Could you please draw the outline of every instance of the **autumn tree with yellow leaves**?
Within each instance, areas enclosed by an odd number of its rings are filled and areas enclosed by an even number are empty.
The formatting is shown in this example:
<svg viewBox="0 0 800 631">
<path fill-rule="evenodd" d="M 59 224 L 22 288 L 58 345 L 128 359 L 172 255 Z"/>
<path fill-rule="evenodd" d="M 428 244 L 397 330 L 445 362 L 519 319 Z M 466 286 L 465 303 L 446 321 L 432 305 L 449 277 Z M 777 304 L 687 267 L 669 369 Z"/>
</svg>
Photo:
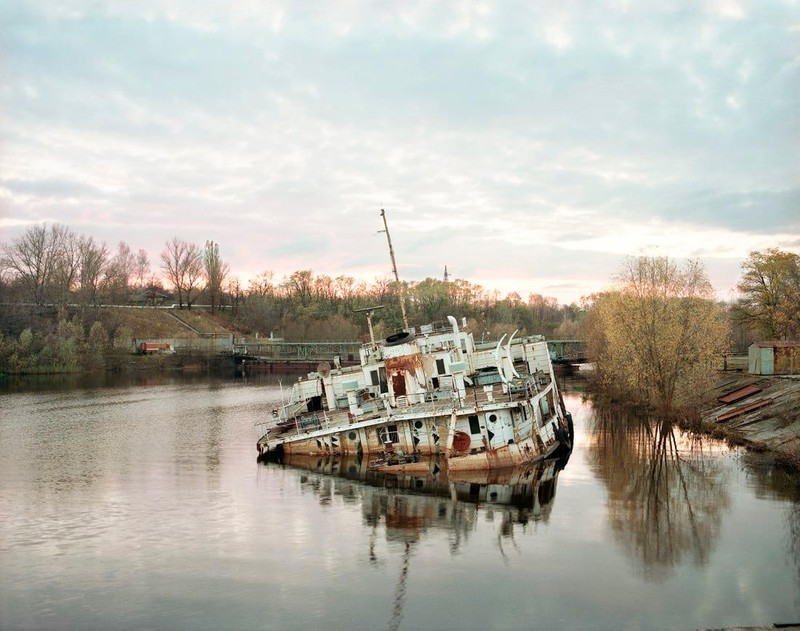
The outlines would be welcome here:
<svg viewBox="0 0 800 631">
<path fill-rule="evenodd" d="M 737 304 L 736 315 L 739 319 L 749 325 L 765 339 L 775 339 L 796 340 L 800 335 L 800 255 L 773 248 L 765 251 L 752 251 L 742 266 L 742 276 L 737 286 L 741 296 Z"/>
<path fill-rule="evenodd" d="M 684 413 L 714 380 L 714 364 L 726 349 L 728 341 L 728 322 L 722 307 L 713 300 L 713 290 L 703 267 L 698 261 L 690 261 L 681 267 L 667 257 L 634 257 L 626 261 L 612 289 L 594 296 L 587 323 L 587 341 L 590 353 L 597 365 L 597 373 L 604 391 L 613 397 L 650 408 L 666 416 Z"/>
</svg>

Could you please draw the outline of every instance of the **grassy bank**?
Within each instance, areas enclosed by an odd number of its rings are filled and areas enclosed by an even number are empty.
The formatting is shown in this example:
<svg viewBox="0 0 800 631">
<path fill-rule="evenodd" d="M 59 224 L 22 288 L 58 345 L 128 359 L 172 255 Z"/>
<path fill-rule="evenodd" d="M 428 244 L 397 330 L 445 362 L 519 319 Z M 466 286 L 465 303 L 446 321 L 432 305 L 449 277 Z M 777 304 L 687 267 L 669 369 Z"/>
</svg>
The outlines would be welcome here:
<svg viewBox="0 0 800 631">
<path fill-rule="evenodd" d="M 142 356 L 136 353 L 135 342 L 145 339 L 173 340 L 178 347 L 204 349 L 206 339 L 221 335 L 228 336 L 236 334 L 219 318 L 201 310 L 146 309 L 117 307 L 97 308 L 62 308 L 10 306 L 5 305 L 0 313 L 5 320 L 7 330 L 15 331 L 0 336 L 0 371 L 9 374 L 59 374 L 107 371 L 182 370 L 203 368 L 214 362 L 213 353 L 187 350 L 173 355 Z M 181 340 L 191 341 L 197 339 L 199 344 L 176 344 Z"/>
</svg>

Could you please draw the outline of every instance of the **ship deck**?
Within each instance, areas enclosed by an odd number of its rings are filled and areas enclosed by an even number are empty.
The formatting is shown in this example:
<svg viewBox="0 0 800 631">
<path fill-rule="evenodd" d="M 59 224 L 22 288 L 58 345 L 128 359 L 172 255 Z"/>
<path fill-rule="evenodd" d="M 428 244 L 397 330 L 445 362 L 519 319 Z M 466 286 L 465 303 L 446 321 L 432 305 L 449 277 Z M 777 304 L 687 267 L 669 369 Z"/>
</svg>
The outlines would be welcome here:
<svg viewBox="0 0 800 631">
<path fill-rule="evenodd" d="M 502 407 L 531 398 L 547 389 L 550 383 L 549 375 L 530 375 L 524 374 L 506 386 L 501 383 L 467 386 L 464 397 L 459 399 L 455 390 L 438 390 L 425 393 L 425 401 L 410 402 L 408 397 L 397 397 L 395 406 L 387 406 L 382 399 L 372 399 L 362 406 L 366 411 L 356 416 L 346 409 L 311 412 L 283 421 L 258 424 L 261 436 L 258 443 L 263 445 L 313 437 L 330 432 L 359 427 L 367 427 L 378 422 L 394 422 L 450 415 L 454 410 L 479 409 L 489 410 Z"/>
</svg>

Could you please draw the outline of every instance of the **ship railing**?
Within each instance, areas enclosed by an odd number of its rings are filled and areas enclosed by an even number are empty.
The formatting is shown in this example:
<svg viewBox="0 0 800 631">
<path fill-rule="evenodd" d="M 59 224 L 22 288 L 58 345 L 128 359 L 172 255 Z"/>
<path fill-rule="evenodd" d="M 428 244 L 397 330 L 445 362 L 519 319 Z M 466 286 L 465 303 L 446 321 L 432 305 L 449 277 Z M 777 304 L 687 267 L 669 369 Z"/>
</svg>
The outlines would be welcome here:
<svg viewBox="0 0 800 631">
<path fill-rule="evenodd" d="M 274 425 L 274 423 L 263 421 L 261 422 L 257 422 L 254 424 L 257 436 L 259 441 L 267 435 L 269 431 Z"/>
<path fill-rule="evenodd" d="M 300 415 L 307 405 L 306 401 L 297 401 L 299 402 L 289 403 L 280 408 L 278 416 L 279 420 L 285 421 L 296 417 Z"/>
<path fill-rule="evenodd" d="M 436 390 L 429 390 L 424 393 L 424 400 L 427 402 L 437 401 L 441 400 L 450 401 L 456 396 L 456 392 L 452 389 L 438 389 Z"/>
<path fill-rule="evenodd" d="M 546 384 L 532 376 L 521 379 L 516 379 L 504 387 L 502 383 L 491 384 L 483 386 L 473 386 L 468 392 L 467 397 L 467 401 L 473 400 L 478 404 L 509 402 L 525 400 L 533 397 L 541 391 Z"/>
</svg>

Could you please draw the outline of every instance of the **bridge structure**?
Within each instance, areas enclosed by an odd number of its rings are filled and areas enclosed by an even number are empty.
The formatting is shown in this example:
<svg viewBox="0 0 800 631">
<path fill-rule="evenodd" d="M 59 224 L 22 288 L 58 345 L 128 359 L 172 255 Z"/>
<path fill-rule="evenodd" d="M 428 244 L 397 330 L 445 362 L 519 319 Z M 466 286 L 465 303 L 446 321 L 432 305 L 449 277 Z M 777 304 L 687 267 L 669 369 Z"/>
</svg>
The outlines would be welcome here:
<svg viewBox="0 0 800 631">
<path fill-rule="evenodd" d="M 238 367 L 244 372 L 265 372 L 269 373 L 296 372 L 308 372 L 324 362 L 332 363 L 338 361 L 341 366 L 353 365 L 359 363 L 359 351 L 363 342 L 356 341 L 289 342 L 266 338 L 249 340 L 239 339 L 234 341 L 234 354 Z"/>
<path fill-rule="evenodd" d="M 234 340 L 234 352 L 239 364 L 252 371 L 261 372 L 276 372 L 294 368 L 303 370 L 313 369 L 318 363 L 339 361 L 340 365 L 353 365 L 359 362 L 359 350 L 363 344 L 359 341 L 288 342 L 266 338 L 246 340 L 242 339 Z M 548 346 L 553 362 L 561 364 L 578 364 L 586 361 L 586 343 L 581 340 L 548 340 Z"/>
<path fill-rule="evenodd" d="M 576 340 L 547 340 L 548 348 L 554 362 L 564 364 L 575 364 L 586 363 L 588 360 L 587 356 L 586 343 L 584 340 Z"/>
</svg>

